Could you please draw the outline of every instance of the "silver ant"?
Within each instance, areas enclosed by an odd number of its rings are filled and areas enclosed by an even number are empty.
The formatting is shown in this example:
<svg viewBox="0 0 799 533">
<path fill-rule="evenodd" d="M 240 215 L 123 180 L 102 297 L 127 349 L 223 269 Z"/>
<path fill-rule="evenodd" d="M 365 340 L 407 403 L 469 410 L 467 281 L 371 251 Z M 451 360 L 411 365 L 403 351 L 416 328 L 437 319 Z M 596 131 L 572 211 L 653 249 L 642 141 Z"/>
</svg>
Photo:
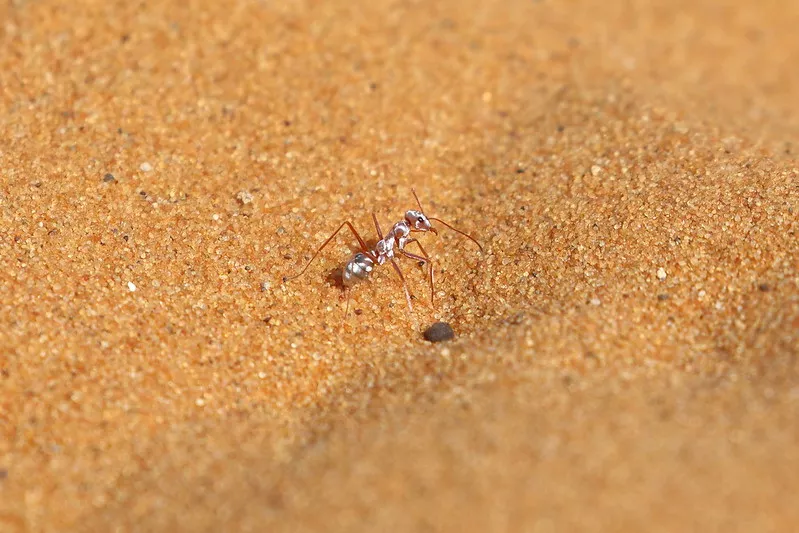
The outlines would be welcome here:
<svg viewBox="0 0 799 533">
<path fill-rule="evenodd" d="M 434 278 L 432 260 L 418 239 L 411 237 L 410 233 L 430 232 L 438 236 L 438 231 L 432 226 L 431 221 L 435 221 L 473 241 L 483 253 L 483 249 L 478 241 L 466 233 L 437 218 L 426 216 L 415 190 L 411 189 L 419 209 L 406 211 L 404 219 L 394 224 L 389 232 L 384 237 L 376 215 L 371 213 L 379 240 L 371 250 L 349 220 L 343 222 L 335 232 L 323 242 L 305 266 L 298 274 L 283 278 L 284 282 L 295 279 L 303 275 L 316 257 L 344 227 L 348 227 L 359 243 L 360 251 L 354 254 L 342 269 L 342 282 L 346 289 L 367 279 L 375 266 L 390 262 L 402 282 L 409 310 L 413 310 L 410 293 L 404 276 L 395 258 L 395 250 L 404 257 L 417 261 L 421 266 L 428 265 L 432 304 L 434 300 Z M 404 248 L 415 243 L 422 255 L 410 252 Z M 347 302 L 347 310 L 349 306 L 349 296 Z"/>
</svg>

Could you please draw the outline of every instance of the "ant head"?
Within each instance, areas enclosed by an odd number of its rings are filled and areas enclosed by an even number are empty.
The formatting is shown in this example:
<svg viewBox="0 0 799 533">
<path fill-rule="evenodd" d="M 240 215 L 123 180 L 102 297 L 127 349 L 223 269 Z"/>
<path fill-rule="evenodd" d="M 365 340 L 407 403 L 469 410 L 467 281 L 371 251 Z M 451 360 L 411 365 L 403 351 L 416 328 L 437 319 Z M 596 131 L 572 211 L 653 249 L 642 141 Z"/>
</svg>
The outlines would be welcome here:
<svg viewBox="0 0 799 533">
<path fill-rule="evenodd" d="M 424 232 L 429 231 L 437 235 L 436 229 L 432 227 L 431 223 L 427 216 L 419 210 L 410 210 L 406 212 L 405 217 L 406 221 L 414 231 L 422 231 Z"/>
<path fill-rule="evenodd" d="M 406 222 L 409 224 L 413 231 L 422 231 L 426 232 L 429 231 L 437 235 L 438 233 L 436 229 L 432 227 L 432 225 L 428 217 L 423 213 L 423 209 L 415 190 L 411 188 L 413 195 L 416 200 L 419 210 L 410 210 L 406 212 L 405 217 Z"/>
</svg>

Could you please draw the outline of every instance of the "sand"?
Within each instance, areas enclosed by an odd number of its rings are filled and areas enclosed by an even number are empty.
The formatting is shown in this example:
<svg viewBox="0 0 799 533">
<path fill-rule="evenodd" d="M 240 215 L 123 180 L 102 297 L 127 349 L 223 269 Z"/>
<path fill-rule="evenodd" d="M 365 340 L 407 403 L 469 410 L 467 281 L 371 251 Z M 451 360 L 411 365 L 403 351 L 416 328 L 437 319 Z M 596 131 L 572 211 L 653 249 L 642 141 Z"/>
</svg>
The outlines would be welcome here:
<svg viewBox="0 0 799 533">
<path fill-rule="evenodd" d="M 799 151 L 799 4 L 787 2 L 530 2 L 387 2 L 198 2 L 5 2 L 0 11 L 0 531 L 795 531 L 799 522 L 799 363 L 799 282 L 798 267 Z M 357 247 L 344 232 L 297 281 L 281 281 L 303 267 L 319 244 L 345 219 L 373 242 L 372 212 L 386 229 L 414 204 L 414 186 L 427 212 L 476 236 L 485 251 L 447 229 L 420 237 L 435 263 L 436 293 L 432 304 L 423 268 L 406 259 L 401 262 L 415 300 L 411 313 L 394 272 L 384 265 L 350 293 L 350 310 L 334 273 Z M 452 324 L 455 340 L 431 345 L 421 333 L 438 319 Z"/>
</svg>

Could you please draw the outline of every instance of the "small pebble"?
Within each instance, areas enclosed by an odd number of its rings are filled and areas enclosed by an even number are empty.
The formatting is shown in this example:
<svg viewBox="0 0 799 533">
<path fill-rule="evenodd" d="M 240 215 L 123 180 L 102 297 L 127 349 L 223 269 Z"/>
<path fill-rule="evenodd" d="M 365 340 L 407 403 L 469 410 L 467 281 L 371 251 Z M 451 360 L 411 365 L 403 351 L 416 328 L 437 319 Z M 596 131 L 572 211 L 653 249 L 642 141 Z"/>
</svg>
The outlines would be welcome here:
<svg viewBox="0 0 799 533">
<path fill-rule="evenodd" d="M 129 281 L 127 284 L 128 288 L 130 292 L 135 292 L 137 289 L 136 285 L 132 282 Z"/>
<path fill-rule="evenodd" d="M 454 339 L 454 331 L 448 323 L 444 322 L 436 322 L 424 331 L 423 335 L 426 340 L 433 343 Z"/>
<path fill-rule="evenodd" d="M 669 295 L 664 293 L 657 295 L 657 299 L 660 301 L 665 301 L 669 299 Z"/>
<path fill-rule="evenodd" d="M 769 292 L 771 289 L 770 285 L 766 284 L 767 283 L 763 283 L 759 285 L 758 288 L 761 292 Z"/>
<path fill-rule="evenodd" d="M 103 182 L 107 182 L 106 183 L 115 181 L 115 177 L 110 173 L 106 173 L 103 178 Z"/>
<path fill-rule="evenodd" d="M 143 162 L 139 167 L 141 171 L 145 172 L 149 172 L 153 170 L 153 169 L 152 165 L 148 162 Z"/>
<path fill-rule="evenodd" d="M 236 194 L 236 198 L 240 204 L 245 205 L 249 204 L 253 202 L 253 195 L 248 191 L 241 191 Z"/>
<path fill-rule="evenodd" d="M 657 277 L 660 281 L 664 281 L 666 279 L 667 275 L 665 269 L 661 267 L 660 269 L 659 267 L 656 273 Z"/>
</svg>

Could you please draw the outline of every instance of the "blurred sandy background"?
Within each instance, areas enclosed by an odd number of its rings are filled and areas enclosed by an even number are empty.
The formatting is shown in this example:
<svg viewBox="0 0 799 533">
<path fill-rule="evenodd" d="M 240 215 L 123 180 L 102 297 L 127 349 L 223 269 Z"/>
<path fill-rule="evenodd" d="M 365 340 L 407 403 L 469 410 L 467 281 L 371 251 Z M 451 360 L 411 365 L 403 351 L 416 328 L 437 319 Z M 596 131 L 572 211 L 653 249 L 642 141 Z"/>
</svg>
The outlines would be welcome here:
<svg viewBox="0 0 799 533">
<path fill-rule="evenodd" d="M 779 1 L 399 1 L 63 2 L 12 0 L 0 6 L 0 532 L 101 531 L 795 531 L 799 525 L 799 421 L 797 223 L 799 204 L 799 3 Z M 402 262 L 416 301 L 412 315 L 390 267 L 354 290 L 346 324 L 343 293 L 329 278 L 356 246 L 342 235 L 298 281 L 284 284 L 340 222 L 349 218 L 370 239 L 372 211 L 386 228 L 414 205 L 410 187 L 415 186 L 428 212 L 474 234 L 486 248 L 482 255 L 451 231 L 422 237 L 435 262 L 438 297 L 431 307 L 422 269 Z M 436 319 L 452 323 L 456 340 L 432 346 L 420 333 Z"/>
</svg>

